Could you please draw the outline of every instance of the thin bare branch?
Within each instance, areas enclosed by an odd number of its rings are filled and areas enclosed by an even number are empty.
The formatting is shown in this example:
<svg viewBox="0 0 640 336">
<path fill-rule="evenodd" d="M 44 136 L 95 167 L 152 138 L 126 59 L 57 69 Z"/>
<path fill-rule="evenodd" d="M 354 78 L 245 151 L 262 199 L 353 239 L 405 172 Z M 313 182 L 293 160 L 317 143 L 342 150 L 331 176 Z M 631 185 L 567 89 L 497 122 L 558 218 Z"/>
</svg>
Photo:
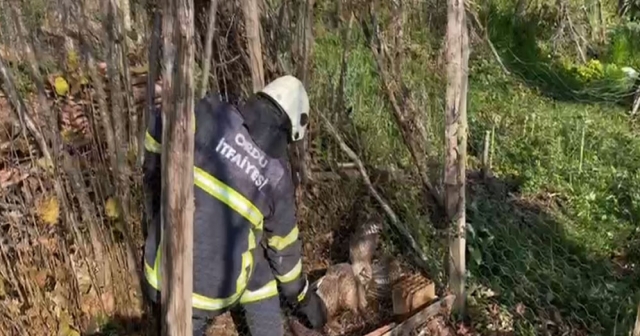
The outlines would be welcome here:
<svg viewBox="0 0 640 336">
<path fill-rule="evenodd" d="M 26 110 L 26 107 L 16 88 L 11 72 L 6 66 L 2 58 L 0 58 L 0 73 L 4 85 L 4 90 L 14 108 L 13 110 L 20 121 L 22 125 L 26 126 L 30 133 L 34 138 L 38 146 L 46 161 L 47 162 L 53 162 L 47 142 L 40 129 L 33 119 Z"/>
<path fill-rule="evenodd" d="M 258 0 L 242 0 L 241 3 L 245 21 L 246 40 L 247 38 L 250 66 L 252 75 L 253 91 L 256 92 L 264 87 L 264 69 L 262 55 L 262 47 L 260 31 L 261 27 L 259 18 L 260 14 L 258 3 Z"/>
<path fill-rule="evenodd" d="M 426 151 L 418 138 L 412 134 L 418 127 L 414 124 L 415 122 L 401 106 L 397 98 L 396 92 L 398 92 L 397 84 L 393 81 L 385 68 L 383 58 L 376 46 L 371 45 L 371 49 L 377 64 L 378 70 L 390 103 L 392 107 L 393 115 L 401 129 L 401 133 L 405 144 L 409 150 L 413 160 L 416 165 L 418 172 L 424 187 L 427 192 L 431 197 L 435 206 L 440 209 L 444 203 L 439 191 L 433 185 L 429 178 L 425 156 Z"/>
<path fill-rule="evenodd" d="M 27 39 L 28 33 L 22 20 L 22 14 L 19 6 L 15 3 L 10 5 L 11 10 L 17 30 L 17 36 L 23 52 L 26 57 L 26 61 L 31 79 L 35 85 L 37 90 L 39 104 L 44 116 L 49 119 L 47 121 L 52 128 L 45 130 L 45 134 L 52 144 L 51 151 L 51 164 L 55 172 L 57 169 L 56 157 L 61 145 L 61 141 L 58 131 L 57 133 L 58 119 L 57 112 L 50 108 L 40 70 L 38 66 L 38 62 L 33 48 Z"/>
<path fill-rule="evenodd" d="M 209 9 L 208 22 L 205 44 L 203 60 L 203 68 L 201 83 L 197 97 L 201 98 L 205 96 L 208 86 L 209 77 L 210 77 L 211 64 L 213 60 L 212 58 L 213 40 L 215 31 L 216 23 L 216 17 L 218 2 L 218 0 L 211 0 Z M 218 86 L 217 85 L 216 77 L 214 71 L 214 85 Z"/>
<path fill-rule="evenodd" d="M 391 58 L 387 50 L 387 46 L 382 39 L 377 21 L 376 10 L 372 2 L 369 15 L 370 22 L 362 21 L 363 30 L 369 41 L 369 46 L 375 60 L 382 85 L 392 108 L 392 115 L 400 129 L 403 141 L 409 152 L 415 165 L 426 195 L 434 207 L 435 213 L 442 212 L 444 202 L 440 191 L 434 186 L 429 177 L 428 170 L 429 151 L 426 131 L 420 121 L 418 111 L 410 99 L 404 99 L 407 95 L 401 82 L 402 74 L 394 71 L 401 71 L 401 66 L 393 65 L 396 60 Z M 402 44 L 400 39 L 397 44 Z"/>
<path fill-rule="evenodd" d="M 406 227 L 400 220 L 387 201 L 377 192 L 370 179 L 368 173 L 359 157 L 344 141 L 339 133 L 324 114 L 318 113 L 325 127 L 340 146 L 341 150 L 355 163 L 370 193 L 380 205 L 389 218 L 392 224 L 409 244 L 411 251 L 416 256 L 416 265 L 425 270 L 427 270 L 427 257 Z"/>
<path fill-rule="evenodd" d="M 470 14 L 474 22 L 484 38 L 484 39 L 491 50 L 494 57 L 506 75 L 510 75 L 510 72 L 504 64 L 497 50 L 494 45 L 491 41 L 488 32 L 485 28 L 480 21 L 476 12 L 467 9 L 467 13 Z"/>
</svg>

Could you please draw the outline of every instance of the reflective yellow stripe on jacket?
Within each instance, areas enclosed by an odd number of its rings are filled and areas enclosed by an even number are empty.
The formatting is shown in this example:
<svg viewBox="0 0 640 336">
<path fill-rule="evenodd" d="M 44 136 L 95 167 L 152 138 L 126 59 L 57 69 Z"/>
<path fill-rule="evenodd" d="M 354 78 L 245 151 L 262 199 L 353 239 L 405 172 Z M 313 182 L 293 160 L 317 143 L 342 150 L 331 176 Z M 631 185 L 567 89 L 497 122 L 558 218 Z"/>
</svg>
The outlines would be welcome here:
<svg viewBox="0 0 640 336">
<path fill-rule="evenodd" d="M 283 250 L 293 243 L 298 240 L 299 234 L 299 230 L 297 226 L 292 229 L 290 233 L 283 237 L 279 236 L 275 236 L 271 237 L 268 241 L 268 245 L 273 248 L 279 251 Z"/>
<path fill-rule="evenodd" d="M 245 304 L 254 302 L 270 298 L 278 294 L 277 284 L 276 280 L 273 280 L 268 283 L 259 289 L 254 291 L 249 290 L 245 290 L 240 299 L 240 303 Z"/>
<path fill-rule="evenodd" d="M 244 297 L 247 282 L 251 275 L 251 272 L 247 272 L 247 268 L 252 269 L 253 259 L 250 249 L 242 254 L 242 269 L 236 283 L 237 288 L 236 293 L 226 298 L 210 298 L 194 293 L 192 295 L 192 306 L 195 308 L 205 310 L 220 310 L 228 307 L 234 304 L 242 297 Z M 160 268 L 162 239 L 161 237 L 160 244 L 153 268 L 146 263 L 145 264 L 145 276 L 150 285 L 155 289 L 160 291 L 160 276 L 159 272 Z M 250 239 L 254 238 L 252 231 L 250 234 Z M 275 293 L 277 296 L 277 287 Z"/>
<path fill-rule="evenodd" d="M 276 276 L 277 279 L 282 283 L 287 283 L 295 280 L 301 275 L 302 269 L 302 262 L 300 259 L 297 264 L 294 266 L 292 270 L 281 276 Z"/>
<path fill-rule="evenodd" d="M 241 215 L 253 225 L 253 229 L 249 231 L 248 242 L 248 250 L 242 254 L 242 270 L 236 282 L 236 293 L 226 298 L 210 298 L 194 293 L 192 297 L 192 304 L 194 308 L 205 310 L 220 310 L 228 307 L 237 302 L 248 303 L 258 301 L 278 295 L 277 284 L 275 280 L 270 282 L 258 290 L 252 291 L 246 290 L 247 284 L 253 270 L 253 262 L 252 251 L 256 246 L 254 230 L 262 230 L 264 217 L 260 210 L 241 194 L 198 167 L 194 167 L 194 182 L 196 186 L 225 204 Z M 161 248 L 158 248 L 153 268 L 145 262 L 145 276 L 150 285 L 157 290 L 160 290 L 160 274 Z M 145 148 L 149 151 L 160 155 L 162 146 L 158 143 L 148 131 L 145 137 Z M 162 245 L 162 229 L 161 231 L 160 247 Z M 295 234 L 297 240 L 297 232 Z"/>
</svg>

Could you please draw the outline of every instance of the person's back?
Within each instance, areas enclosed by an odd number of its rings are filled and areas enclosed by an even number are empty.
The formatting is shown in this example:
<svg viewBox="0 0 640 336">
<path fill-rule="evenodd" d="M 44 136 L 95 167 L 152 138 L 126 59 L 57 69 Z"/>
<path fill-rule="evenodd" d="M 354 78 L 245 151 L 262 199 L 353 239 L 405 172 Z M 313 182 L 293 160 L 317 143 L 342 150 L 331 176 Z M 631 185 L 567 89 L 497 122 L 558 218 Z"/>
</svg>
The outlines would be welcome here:
<svg viewBox="0 0 640 336">
<path fill-rule="evenodd" d="M 278 284 L 290 301 L 309 301 L 306 294 L 307 282 L 302 273 L 300 256 L 301 246 L 295 221 L 295 208 L 291 176 L 286 158 L 286 137 L 277 134 L 281 116 L 268 111 L 262 116 L 249 115 L 211 95 L 197 103 L 195 110 L 194 195 L 195 200 L 194 223 L 194 294 L 192 298 L 194 311 L 194 334 L 199 334 L 206 325 L 206 319 L 220 314 L 239 301 L 250 316 L 252 307 L 271 324 L 280 314 L 278 302 Z M 159 202 L 161 161 L 160 156 L 162 127 L 160 113 L 155 113 L 151 117 L 145 143 L 147 150 L 145 161 L 145 184 L 150 196 L 147 203 L 151 219 L 145 246 L 145 277 L 149 285 L 149 294 L 153 301 L 159 302 L 159 288 L 160 214 Z M 281 326 L 277 325 L 270 331 L 260 327 L 262 335 L 282 335 Z M 262 109 L 271 109 L 268 102 L 255 102 Z M 266 130 L 258 130 L 261 123 L 265 125 Z M 269 122 L 277 129 L 270 130 Z"/>
</svg>

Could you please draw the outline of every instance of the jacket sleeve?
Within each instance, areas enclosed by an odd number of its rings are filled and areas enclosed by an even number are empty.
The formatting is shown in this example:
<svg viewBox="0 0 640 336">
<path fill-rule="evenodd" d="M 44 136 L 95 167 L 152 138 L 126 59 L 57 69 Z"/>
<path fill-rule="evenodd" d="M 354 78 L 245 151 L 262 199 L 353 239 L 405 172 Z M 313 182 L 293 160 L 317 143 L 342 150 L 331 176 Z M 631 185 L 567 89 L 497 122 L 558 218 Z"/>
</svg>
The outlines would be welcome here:
<svg viewBox="0 0 640 336">
<path fill-rule="evenodd" d="M 145 136 L 145 147 L 143 169 L 143 182 L 146 220 L 143 221 L 143 231 L 145 238 L 147 233 L 147 226 L 154 222 L 152 219 L 160 214 L 161 190 L 161 152 L 162 120 L 160 110 L 155 110 L 150 113 L 147 129 Z"/>
<path fill-rule="evenodd" d="M 290 174 L 285 173 L 283 180 L 275 195 L 272 215 L 265 220 L 264 224 L 266 249 L 266 253 L 273 272 L 280 286 L 281 292 L 292 305 L 304 300 L 308 287 L 308 283 L 305 275 L 302 271 L 302 245 L 296 220 L 296 208 L 293 181 Z"/>
</svg>

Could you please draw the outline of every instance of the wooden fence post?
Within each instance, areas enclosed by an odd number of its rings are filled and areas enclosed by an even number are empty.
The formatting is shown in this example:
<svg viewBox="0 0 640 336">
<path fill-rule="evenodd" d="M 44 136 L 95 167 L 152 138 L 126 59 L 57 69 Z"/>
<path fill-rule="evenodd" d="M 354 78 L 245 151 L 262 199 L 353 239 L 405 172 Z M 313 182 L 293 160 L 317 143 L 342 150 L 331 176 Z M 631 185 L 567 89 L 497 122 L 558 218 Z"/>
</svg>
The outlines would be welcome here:
<svg viewBox="0 0 640 336">
<path fill-rule="evenodd" d="M 162 149 L 162 262 L 161 271 L 162 335 L 179 336 L 192 335 L 192 320 L 193 256 L 193 217 L 194 205 L 193 201 L 194 155 L 194 57 L 194 7 L 193 0 L 162 0 L 163 64 L 162 116 L 163 120 Z"/>
<path fill-rule="evenodd" d="M 482 160 L 482 175 L 483 177 L 487 177 L 491 168 L 489 163 L 490 159 L 490 151 L 491 135 L 491 131 L 486 130 L 488 131 L 485 132 L 484 143 L 483 153 Z"/>
<path fill-rule="evenodd" d="M 445 170 L 444 174 L 445 194 L 445 206 L 448 220 L 453 229 L 451 236 L 449 258 L 449 285 L 456 297 L 453 309 L 459 313 L 464 314 L 466 294 L 465 289 L 465 280 L 466 266 L 465 262 L 466 232 L 465 197 L 466 162 L 467 120 L 466 110 L 468 58 L 469 56 L 467 27 L 464 0 L 448 0 L 448 16 L 446 49 L 447 73 L 445 129 Z"/>
</svg>

